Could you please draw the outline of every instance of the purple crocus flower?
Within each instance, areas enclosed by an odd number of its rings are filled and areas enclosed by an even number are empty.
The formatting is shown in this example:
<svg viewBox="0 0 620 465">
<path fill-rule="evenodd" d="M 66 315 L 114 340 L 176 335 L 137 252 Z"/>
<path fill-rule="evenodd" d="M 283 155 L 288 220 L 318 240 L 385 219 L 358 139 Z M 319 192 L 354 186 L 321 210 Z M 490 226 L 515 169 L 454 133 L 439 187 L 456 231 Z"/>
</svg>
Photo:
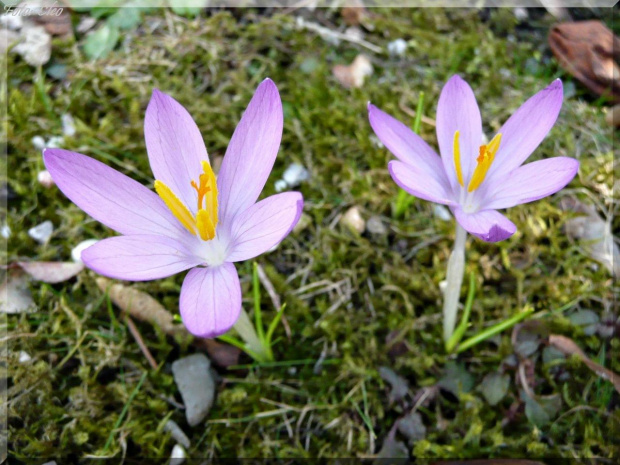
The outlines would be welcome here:
<svg viewBox="0 0 620 465">
<path fill-rule="evenodd" d="M 556 80 L 525 102 L 505 123 L 489 143 L 481 145 L 483 135 L 480 113 L 472 88 L 456 74 L 444 85 L 438 102 L 436 128 L 441 157 L 420 137 L 402 123 L 370 104 L 368 108 L 370 124 L 380 140 L 398 159 L 389 162 L 388 169 L 395 182 L 408 193 L 420 198 L 449 206 L 459 224 L 468 232 L 485 241 L 496 242 L 510 237 L 516 230 L 516 226 L 497 210 L 537 200 L 559 191 L 573 179 L 579 167 L 578 160 L 566 157 L 556 157 L 522 165 L 549 132 L 557 119 L 562 103 L 563 94 L 561 80 Z"/>
<path fill-rule="evenodd" d="M 98 273 L 116 279 L 139 281 L 163 278 L 191 268 L 183 283 L 180 296 L 180 312 L 185 325 L 192 334 L 202 337 L 214 337 L 229 331 L 241 312 L 241 288 L 234 262 L 251 259 L 275 246 L 287 236 L 299 219 L 303 205 L 302 195 L 297 192 L 281 193 L 256 202 L 272 169 L 279 148 L 283 126 L 283 114 L 278 89 L 268 78 L 260 84 L 232 136 L 216 181 L 200 131 L 188 112 L 170 96 L 155 89 L 146 112 L 144 128 L 149 161 L 154 175 L 157 194 L 123 174 L 85 155 L 59 149 L 45 149 L 43 155 L 46 167 L 63 193 L 89 215 L 122 235 L 102 240 L 81 253 L 84 264 Z"/>
</svg>

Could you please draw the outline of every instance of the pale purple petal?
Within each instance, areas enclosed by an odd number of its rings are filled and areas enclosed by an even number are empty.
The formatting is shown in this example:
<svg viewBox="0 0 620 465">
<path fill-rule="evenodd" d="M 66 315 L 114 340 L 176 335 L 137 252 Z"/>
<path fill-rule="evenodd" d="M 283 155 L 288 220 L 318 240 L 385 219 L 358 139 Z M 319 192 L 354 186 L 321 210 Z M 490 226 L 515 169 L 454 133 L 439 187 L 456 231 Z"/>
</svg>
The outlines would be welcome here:
<svg viewBox="0 0 620 465">
<path fill-rule="evenodd" d="M 376 135 L 389 151 L 400 160 L 410 165 L 417 165 L 422 164 L 429 167 L 429 171 L 439 171 L 438 176 L 446 177 L 440 157 L 435 152 L 422 138 L 401 122 L 369 103 L 368 107 L 369 121 Z"/>
<path fill-rule="evenodd" d="M 442 90 L 437 107 L 436 127 L 437 137 L 444 168 L 455 192 L 458 184 L 454 159 L 454 137 L 457 130 L 459 131 L 460 153 L 460 159 L 463 178 L 465 186 L 476 165 L 476 159 L 479 154 L 479 148 L 482 142 L 482 129 L 481 116 L 475 96 L 470 86 L 459 76 L 455 74 L 445 85 Z"/>
<path fill-rule="evenodd" d="M 130 235 L 109 238 L 98 242 L 82 252 L 82 260 L 87 267 L 102 275 L 116 279 L 135 281 L 142 281 L 158 279 L 170 276 L 200 264 L 203 260 L 193 255 L 182 242 L 164 236 L 148 235 Z"/>
<path fill-rule="evenodd" d="M 271 196 L 257 203 L 235 217 L 231 227 L 231 238 L 230 253 L 226 260 L 233 262 L 251 259 L 267 251 L 279 243 L 289 234 L 300 218 L 303 206 L 303 198 L 299 192 L 288 192 Z"/>
<path fill-rule="evenodd" d="M 274 83 L 267 78 L 258 87 L 234 132 L 224 157 L 217 181 L 219 193 L 219 219 L 221 223 L 229 225 L 235 215 L 245 210 L 255 203 L 266 182 L 274 163 L 279 148 L 283 126 L 283 118 L 282 107 L 278 91 Z"/>
<path fill-rule="evenodd" d="M 474 213 L 466 213 L 459 207 L 454 207 L 453 212 L 456 219 L 461 226 L 471 234 L 487 242 L 497 242 L 506 239 L 514 234 L 516 230 L 516 226 L 503 215 L 495 210 L 485 210 Z"/>
<path fill-rule="evenodd" d="M 212 338 L 225 333 L 231 328 L 238 319 L 241 309 L 241 289 L 237 272 L 233 263 L 225 263 L 217 267 L 195 268 L 188 273 L 183 283 L 180 296 L 180 311 L 183 322 L 188 330 L 197 337 Z"/>
<path fill-rule="evenodd" d="M 185 108 L 170 96 L 155 89 L 147 108 L 144 123 L 145 140 L 150 164 L 155 178 L 167 185 L 193 213 L 197 208 L 197 194 L 190 184 L 192 180 L 198 182 L 199 176 L 203 171 L 201 162 L 209 160 L 201 132 L 192 118 Z"/>
<path fill-rule="evenodd" d="M 482 203 L 485 209 L 502 209 L 537 200 L 555 193 L 567 185 L 575 176 L 579 167 L 579 162 L 575 159 L 567 157 L 556 157 L 530 163 L 520 167 L 502 177 L 496 177 L 490 181 L 485 193 L 486 199 Z"/>
<path fill-rule="evenodd" d="M 563 93 L 562 82 L 558 79 L 529 99 L 509 118 L 498 132 L 502 134 L 501 142 L 488 176 L 494 176 L 500 173 L 507 173 L 520 166 L 540 144 L 556 122 L 562 105 Z"/>
<path fill-rule="evenodd" d="M 94 159 L 81 154 L 60 149 L 45 149 L 43 153 L 44 162 L 56 184 L 66 196 L 88 214 L 110 228 L 122 234 L 155 234 L 182 237 L 188 234 L 157 195 L 141 184 L 108 166 Z"/>
<path fill-rule="evenodd" d="M 454 205 L 453 196 L 447 180 L 438 180 L 429 170 L 428 166 L 422 164 L 414 166 L 395 160 L 389 162 L 388 169 L 393 179 L 397 185 L 412 195 L 422 199 L 441 204 L 450 205 Z"/>
</svg>

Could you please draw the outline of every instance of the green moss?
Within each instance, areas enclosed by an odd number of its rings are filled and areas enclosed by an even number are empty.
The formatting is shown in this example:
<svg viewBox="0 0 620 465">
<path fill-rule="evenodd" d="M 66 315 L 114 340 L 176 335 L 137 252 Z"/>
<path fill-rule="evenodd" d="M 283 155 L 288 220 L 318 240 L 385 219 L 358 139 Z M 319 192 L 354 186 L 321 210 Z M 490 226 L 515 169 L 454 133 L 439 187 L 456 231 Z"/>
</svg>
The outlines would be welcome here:
<svg viewBox="0 0 620 465">
<path fill-rule="evenodd" d="M 433 118 L 441 85 L 456 71 L 471 83 L 480 102 L 486 133 L 491 134 L 526 99 L 558 76 L 571 82 L 550 56 L 543 34 L 523 37 L 506 9 L 494 11 L 488 23 L 474 10 L 407 9 L 395 11 L 377 9 L 369 20 L 374 29 L 365 38 L 384 48 L 390 40 L 405 38 L 410 46 L 403 59 L 373 54 L 345 42 L 335 47 L 314 34 L 297 28 L 293 16 L 263 16 L 252 10 L 212 13 L 192 20 L 152 11 L 138 31 L 127 33 L 128 44 L 97 63 L 88 62 L 77 46 L 55 43 L 54 60 L 67 66 L 69 86 L 49 78 L 36 85 L 32 69 L 10 54 L 8 145 L 8 182 L 17 197 L 9 203 L 7 221 L 13 231 L 6 259 L 67 260 L 78 241 L 114 234 L 72 205 L 57 189 L 44 189 L 35 180 L 44 163 L 30 141 L 34 135 L 60 135 L 62 113 L 73 114 L 78 132 L 65 140 L 65 148 L 90 155 L 152 187 L 152 180 L 143 140 L 143 113 L 154 86 L 172 95 L 187 108 L 199 125 L 211 156 L 223 155 L 232 132 L 256 85 L 267 75 L 277 83 L 286 110 L 282 147 L 263 196 L 275 193 L 273 183 L 291 162 L 300 162 L 311 170 L 312 178 L 301 186 L 312 225 L 286 239 L 276 251 L 258 258 L 286 306 L 291 339 L 279 328 L 274 350 L 277 361 L 317 360 L 323 350 L 338 360 L 315 373 L 311 364 L 220 371 L 225 380 L 206 424 L 190 429 L 182 412 L 167 401 L 179 397 L 169 368 L 173 360 L 196 349 L 177 343 L 146 323 L 137 326 L 161 368 L 152 371 L 126 328 L 109 307 L 88 271 L 66 284 L 30 286 L 40 312 L 8 317 L 9 331 L 29 336 L 10 339 L 9 432 L 14 458 L 107 455 L 168 456 L 175 441 L 161 431 L 163 418 L 173 418 L 192 439 L 191 456 L 361 457 L 370 454 L 371 434 L 356 406 L 370 419 L 378 446 L 405 408 L 388 404 L 385 386 L 376 369 L 387 364 L 409 380 L 413 391 L 438 382 L 446 362 L 441 335 L 439 283 L 443 278 L 455 226 L 433 217 L 432 204 L 416 199 L 402 218 L 392 219 L 391 206 L 398 192 L 385 167 L 392 155 L 375 145 L 365 112 L 368 100 L 410 125 L 419 92 L 425 91 L 426 115 Z M 609 434 L 619 423 L 618 409 L 608 411 L 617 393 L 579 362 L 570 358 L 555 366 L 536 364 L 540 391 L 561 392 L 565 405 L 556 421 L 539 431 L 521 414 L 505 429 L 501 424 L 518 393 L 513 381 L 506 399 L 491 409 L 476 389 L 456 400 L 440 395 L 428 406 L 420 407 L 428 436 L 411 447 L 414 457 L 547 456 L 617 456 L 618 441 Z M 561 230 L 568 216 L 559 209 L 557 196 L 511 209 L 507 215 L 520 228 L 512 239 L 497 244 L 469 241 L 467 269 L 476 273 L 478 291 L 468 335 L 488 323 L 514 314 L 527 302 L 541 313 L 575 302 L 600 314 L 614 298 L 614 287 L 606 270 L 594 264 Z M 580 157 L 580 176 L 569 187 L 588 192 L 609 206 L 614 171 L 612 138 L 600 107 L 575 97 L 566 99 L 560 119 L 533 158 L 559 155 Z M 620 361 L 610 355 L 619 343 L 585 335 L 559 312 L 544 317 L 551 330 L 574 338 L 587 353 L 612 370 L 620 371 Z M 509 333 L 459 357 L 477 384 L 512 352 Z M 352 234 L 332 221 L 353 204 L 360 206 L 365 217 L 380 215 L 391 232 L 384 238 Z M 330 73 L 332 65 L 349 63 L 359 52 L 370 54 L 375 70 L 362 89 L 344 90 Z M 182 275 L 136 285 L 176 313 Z M 48 218 L 57 228 L 48 246 L 37 245 L 26 230 Z M 392 360 L 385 339 L 394 331 L 400 332 L 410 351 Z M 245 297 L 249 298 L 250 263 L 239 265 Z M 422 123 L 421 136 L 436 146 L 433 126 Z M 268 321 L 275 311 L 266 293 L 262 299 Z M 318 14 L 340 26 L 341 18 L 326 9 Z M 17 362 L 18 351 L 27 351 L 34 360 L 24 365 Z M 129 405 L 130 397 L 144 371 L 149 375 Z M 303 286 L 320 281 L 327 285 L 298 293 Z M 407 259 L 410 250 L 431 238 L 436 238 Z M 552 371 L 559 367 L 571 376 L 562 380 Z M 587 92 L 577 83 L 579 97 Z M 283 408 L 286 413 L 264 414 Z"/>
</svg>

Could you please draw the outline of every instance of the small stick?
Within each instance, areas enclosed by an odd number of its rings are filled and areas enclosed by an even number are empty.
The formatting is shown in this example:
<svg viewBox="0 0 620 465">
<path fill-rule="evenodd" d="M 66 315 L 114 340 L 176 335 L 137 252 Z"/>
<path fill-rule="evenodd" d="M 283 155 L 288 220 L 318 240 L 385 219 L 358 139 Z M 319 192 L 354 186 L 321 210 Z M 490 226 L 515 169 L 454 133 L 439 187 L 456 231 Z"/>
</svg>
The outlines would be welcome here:
<svg viewBox="0 0 620 465">
<path fill-rule="evenodd" d="M 143 354 L 153 369 L 156 370 L 158 366 L 155 360 L 150 352 L 148 348 L 145 344 L 138 329 L 134 323 L 129 315 L 125 314 L 125 321 L 132 335 L 136 341 Z"/>
</svg>

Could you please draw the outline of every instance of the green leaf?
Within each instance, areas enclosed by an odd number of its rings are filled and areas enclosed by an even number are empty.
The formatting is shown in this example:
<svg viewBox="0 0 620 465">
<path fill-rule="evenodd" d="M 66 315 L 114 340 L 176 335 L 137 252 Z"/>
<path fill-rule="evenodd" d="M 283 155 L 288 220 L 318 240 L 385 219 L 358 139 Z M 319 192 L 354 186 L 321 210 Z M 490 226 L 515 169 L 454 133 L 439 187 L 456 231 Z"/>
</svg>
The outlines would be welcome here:
<svg viewBox="0 0 620 465">
<path fill-rule="evenodd" d="M 134 28 L 138 26 L 142 19 L 141 14 L 141 10 L 137 8 L 124 8 L 116 10 L 116 13 L 109 17 L 106 23 L 111 27 L 117 28 L 121 30 L 129 30 Z"/>
<path fill-rule="evenodd" d="M 105 24 L 97 30 L 87 36 L 83 48 L 85 54 L 90 60 L 95 60 L 103 58 L 109 54 L 115 47 L 119 39 L 119 33 L 118 29 L 107 24 Z"/>
<path fill-rule="evenodd" d="M 480 389 L 488 404 L 493 406 L 499 403 L 506 395 L 510 382 L 510 377 L 506 374 L 503 375 L 497 372 L 493 372 L 486 375 L 481 384 Z"/>
</svg>

